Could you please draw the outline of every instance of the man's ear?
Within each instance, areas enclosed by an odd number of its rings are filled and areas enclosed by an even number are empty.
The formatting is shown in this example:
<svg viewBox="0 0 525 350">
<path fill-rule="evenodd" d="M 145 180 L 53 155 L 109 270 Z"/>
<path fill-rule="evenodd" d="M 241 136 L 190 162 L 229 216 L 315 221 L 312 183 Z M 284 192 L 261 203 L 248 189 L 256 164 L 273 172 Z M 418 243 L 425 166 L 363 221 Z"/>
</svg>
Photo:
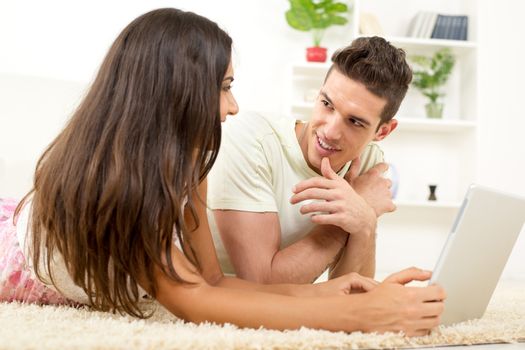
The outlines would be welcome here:
<svg viewBox="0 0 525 350">
<path fill-rule="evenodd" d="M 399 122 L 395 119 L 391 119 L 391 120 L 385 123 L 381 124 L 376 132 L 375 136 L 373 140 L 376 141 L 380 141 L 387 137 L 391 132 L 395 130 Z"/>
</svg>

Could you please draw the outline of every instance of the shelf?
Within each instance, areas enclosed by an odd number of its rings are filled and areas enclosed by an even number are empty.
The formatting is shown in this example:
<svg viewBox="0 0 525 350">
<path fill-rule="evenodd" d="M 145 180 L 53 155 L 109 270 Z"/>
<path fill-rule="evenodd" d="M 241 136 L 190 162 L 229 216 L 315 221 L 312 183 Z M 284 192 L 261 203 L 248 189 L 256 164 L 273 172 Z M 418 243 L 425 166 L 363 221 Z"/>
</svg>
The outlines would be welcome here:
<svg viewBox="0 0 525 350">
<path fill-rule="evenodd" d="M 444 48 L 449 48 L 456 54 L 463 54 L 477 49 L 477 43 L 469 41 L 438 39 L 429 39 L 405 37 L 385 37 L 385 39 L 391 42 L 394 46 L 403 48 L 411 53 L 425 52 L 438 50 Z M 292 71 L 294 75 L 324 74 L 330 68 L 331 64 L 329 61 L 322 63 L 303 61 L 305 62 L 299 62 L 292 65 Z"/>
<path fill-rule="evenodd" d="M 331 62 L 329 61 L 323 63 L 311 62 L 307 62 L 306 61 L 302 62 L 296 63 L 292 65 L 292 74 L 297 75 L 323 74 L 323 76 L 327 72 L 331 65 Z"/>
<path fill-rule="evenodd" d="M 397 130 L 402 131 L 421 131 L 444 132 L 458 132 L 472 130 L 476 128 L 477 124 L 473 121 L 459 120 L 452 120 L 444 119 L 438 120 L 418 118 L 404 118 L 396 118 L 399 122 Z"/>
<path fill-rule="evenodd" d="M 414 51 L 422 51 L 437 50 L 445 48 L 450 48 L 455 54 L 463 54 L 477 49 L 477 43 L 469 41 L 459 40 L 435 39 L 404 37 L 385 37 L 385 39 L 391 42 L 394 46 L 403 48 L 411 52 Z"/>
<path fill-rule="evenodd" d="M 394 200 L 395 205 L 400 209 L 405 208 L 410 208 L 433 209 L 440 209 L 457 210 L 461 206 L 461 202 L 452 202 L 438 201 L 434 202 L 428 201 L 420 201 L 398 200 Z"/>
</svg>

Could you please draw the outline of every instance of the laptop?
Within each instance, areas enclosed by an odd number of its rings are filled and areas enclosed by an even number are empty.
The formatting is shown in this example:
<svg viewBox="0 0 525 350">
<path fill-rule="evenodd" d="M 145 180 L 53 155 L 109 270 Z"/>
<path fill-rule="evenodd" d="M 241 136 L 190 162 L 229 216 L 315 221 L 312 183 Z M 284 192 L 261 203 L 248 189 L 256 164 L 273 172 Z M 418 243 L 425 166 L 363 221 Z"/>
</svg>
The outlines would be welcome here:
<svg viewBox="0 0 525 350">
<path fill-rule="evenodd" d="M 525 221 L 525 198 L 502 192 L 475 184 L 470 186 L 434 270 L 430 283 L 442 286 L 446 290 L 445 308 L 441 318 L 442 324 L 447 325 L 481 317 L 484 313 L 506 263 Z"/>
</svg>

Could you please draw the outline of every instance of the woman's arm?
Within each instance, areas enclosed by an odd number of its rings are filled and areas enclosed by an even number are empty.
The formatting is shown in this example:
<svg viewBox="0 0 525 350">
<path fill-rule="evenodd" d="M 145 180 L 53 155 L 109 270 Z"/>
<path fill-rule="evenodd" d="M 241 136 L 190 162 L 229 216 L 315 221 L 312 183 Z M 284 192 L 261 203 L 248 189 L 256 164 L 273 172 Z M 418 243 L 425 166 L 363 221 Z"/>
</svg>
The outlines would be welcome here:
<svg viewBox="0 0 525 350">
<path fill-rule="evenodd" d="M 422 280 L 429 277 L 429 273 L 419 270 L 407 270 L 393 277 L 387 282 L 381 284 L 368 293 L 317 297 L 297 297 L 257 291 L 252 288 L 246 289 L 227 288 L 208 284 L 180 250 L 175 249 L 171 258 L 179 276 L 190 283 L 178 283 L 167 276 L 160 268 L 156 268 L 155 274 L 158 290 L 156 297 L 159 302 L 174 314 L 186 320 L 198 323 L 206 321 L 222 324 L 229 323 L 242 327 L 277 329 L 296 329 L 302 326 L 317 329 L 324 329 L 334 331 L 402 331 L 409 335 L 423 335 L 439 324 L 439 316 L 443 309 L 443 302 L 434 302 L 445 298 L 442 289 L 437 286 L 422 288 L 406 287 L 402 285 L 415 277 Z"/>
<path fill-rule="evenodd" d="M 255 288 L 242 289 L 213 286 L 207 283 L 180 251 L 175 250 L 172 257 L 173 262 L 178 274 L 184 279 L 193 284 L 182 284 L 172 280 L 159 269 L 155 272 L 158 286 L 157 300 L 171 312 L 186 320 L 199 323 L 206 321 L 218 323 L 231 323 L 243 327 L 257 328 L 262 326 L 271 329 L 295 329 L 303 326 L 333 330 L 351 330 L 360 328 L 359 319 L 353 317 L 352 313 L 346 312 L 340 312 L 343 304 L 352 309 L 351 304 L 359 300 L 343 300 L 344 296 L 319 298 L 295 297 L 256 291 Z M 334 319 L 337 313 L 339 320 Z"/>
<path fill-rule="evenodd" d="M 193 266 L 180 250 L 174 249 L 171 258 L 178 274 L 188 283 L 178 283 L 167 276 L 159 267 L 155 273 L 158 289 L 157 298 L 159 302 L 176 315 L 190 321 L 199 322 L 233 323 L 241 327 L 263 327 L 271 329 L 295 329 L 302 326 L 335 331 L 402 331 L 408 335 L 423 335 L 439 324 L 439 316 L 443 310 L 444 290 L 436 285 L 424 288 L 407 287 L 403 285 L 413 280 L 427 280 L 430 276 L 429 272 L 411 268 L 392 276 L 366 293 L 346 295 L 316 296 L 292 296 L 297 295 L 330 294 L 317 292 L 323 287 L 296 285 L 259 285 L 232 278 L 225 278 L 220 270 L 207 223 L 205 207 L 202 203 L 197 209 L 201 224 L 195 235 L 191 236 L 190 242 L 201 265 L 202 272 Z M 347 283 L 340 294 L 347 294 L 356 287 L 361 288 L 358 284 Z M 336 283 L 338 279 L 323 284 Z M 201 193 L 201 198 L 205 198 L 205 192 Z"/>
</svg>

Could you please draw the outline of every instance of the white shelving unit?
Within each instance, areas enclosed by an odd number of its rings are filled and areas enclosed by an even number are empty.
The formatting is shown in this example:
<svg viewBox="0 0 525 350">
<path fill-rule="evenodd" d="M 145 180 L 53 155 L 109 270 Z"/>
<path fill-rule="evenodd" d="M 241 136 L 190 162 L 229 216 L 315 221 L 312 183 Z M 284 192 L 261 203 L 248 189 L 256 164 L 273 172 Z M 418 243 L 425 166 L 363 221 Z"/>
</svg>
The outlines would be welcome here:
<svg viewBox="0 0 525 350">
<path fill-rule="evenodd" d="M 425 117 L 424 105 L 427 100 L 414 88 L 410 89 L 396 117 L 399 122 L 398 128 L 379 144 L 385 153 L 385 160 L 394 165 L 399 178 L 398 194 L 395 200 L 398 210 L 381 218 L 378 229 L 383 240 L 378 243 L 378 270 L 394 270 L 416 264 L 425 268 L 433 268 L 432 263 L 436 261 L 442 246 L 469 184 L 476 181 L 476 164 L 478 156 L 478 82 L 477 8 L 475 0 L 460 0 L 456 1 L 430 0 L 423 2 L 419 0 L 355 0 L 352 18 L 354 37 L 359 36 L 359 14 L 364 11 L 375 15 L 383 27 L 384 37 L 394 45 L 405 50 L 409 59 L 413 55 L 429 55 L 443 48 L 450 48 L 457 59 L 455 68 L 444 90 L 446 94 L 443 120 L 432 120 Z M 310 119 L 314 99 L 323 81 L 330 63 L 312 63 L 300 62 L 292 65 L 289 110 L 292 116 L 299 119 Z M 468 41 L 412 38 L 405 37 L 411 20 L 420 11 L 431 11 L 443 14 L 469 15 Z M 419 255 L 409 251 L 401 253 L 402 257 L 398 256 L 398 251 L 389 247 L 398 240 L 405 241 L 409 239 L 415 244 L 431 244 L 435 247 Z M 427 201 L 429 184 L 437 184 L 437 202 Z M 349 37 L 341 46 L 348 44 L 353 38 Z"/>
<path fill-rule="evenodd" d="M 473 49 L 477 48 L 477 43 L 468 41 L 453 40 L 439 39 L 427 39 L 407 37 L 392 37 L 386 36 L 385 39 L 386 39 L 396 46 L 403 47 L 410 50 L 432 49 L 433 50 L 445 48 L 449 48 L 456 54 L 461 54 L 469 51 Z"/>
<path fill-rule="evenodd" d="M 394 202 L 398 209 L 409 208 L 417 208 L 440 209 L 457 211 L 462 204 L 459 202 L 446 202 L 438 201 L 434 202 L 428 201 L 402 201 L 396 200 Z"/>
</svg>

